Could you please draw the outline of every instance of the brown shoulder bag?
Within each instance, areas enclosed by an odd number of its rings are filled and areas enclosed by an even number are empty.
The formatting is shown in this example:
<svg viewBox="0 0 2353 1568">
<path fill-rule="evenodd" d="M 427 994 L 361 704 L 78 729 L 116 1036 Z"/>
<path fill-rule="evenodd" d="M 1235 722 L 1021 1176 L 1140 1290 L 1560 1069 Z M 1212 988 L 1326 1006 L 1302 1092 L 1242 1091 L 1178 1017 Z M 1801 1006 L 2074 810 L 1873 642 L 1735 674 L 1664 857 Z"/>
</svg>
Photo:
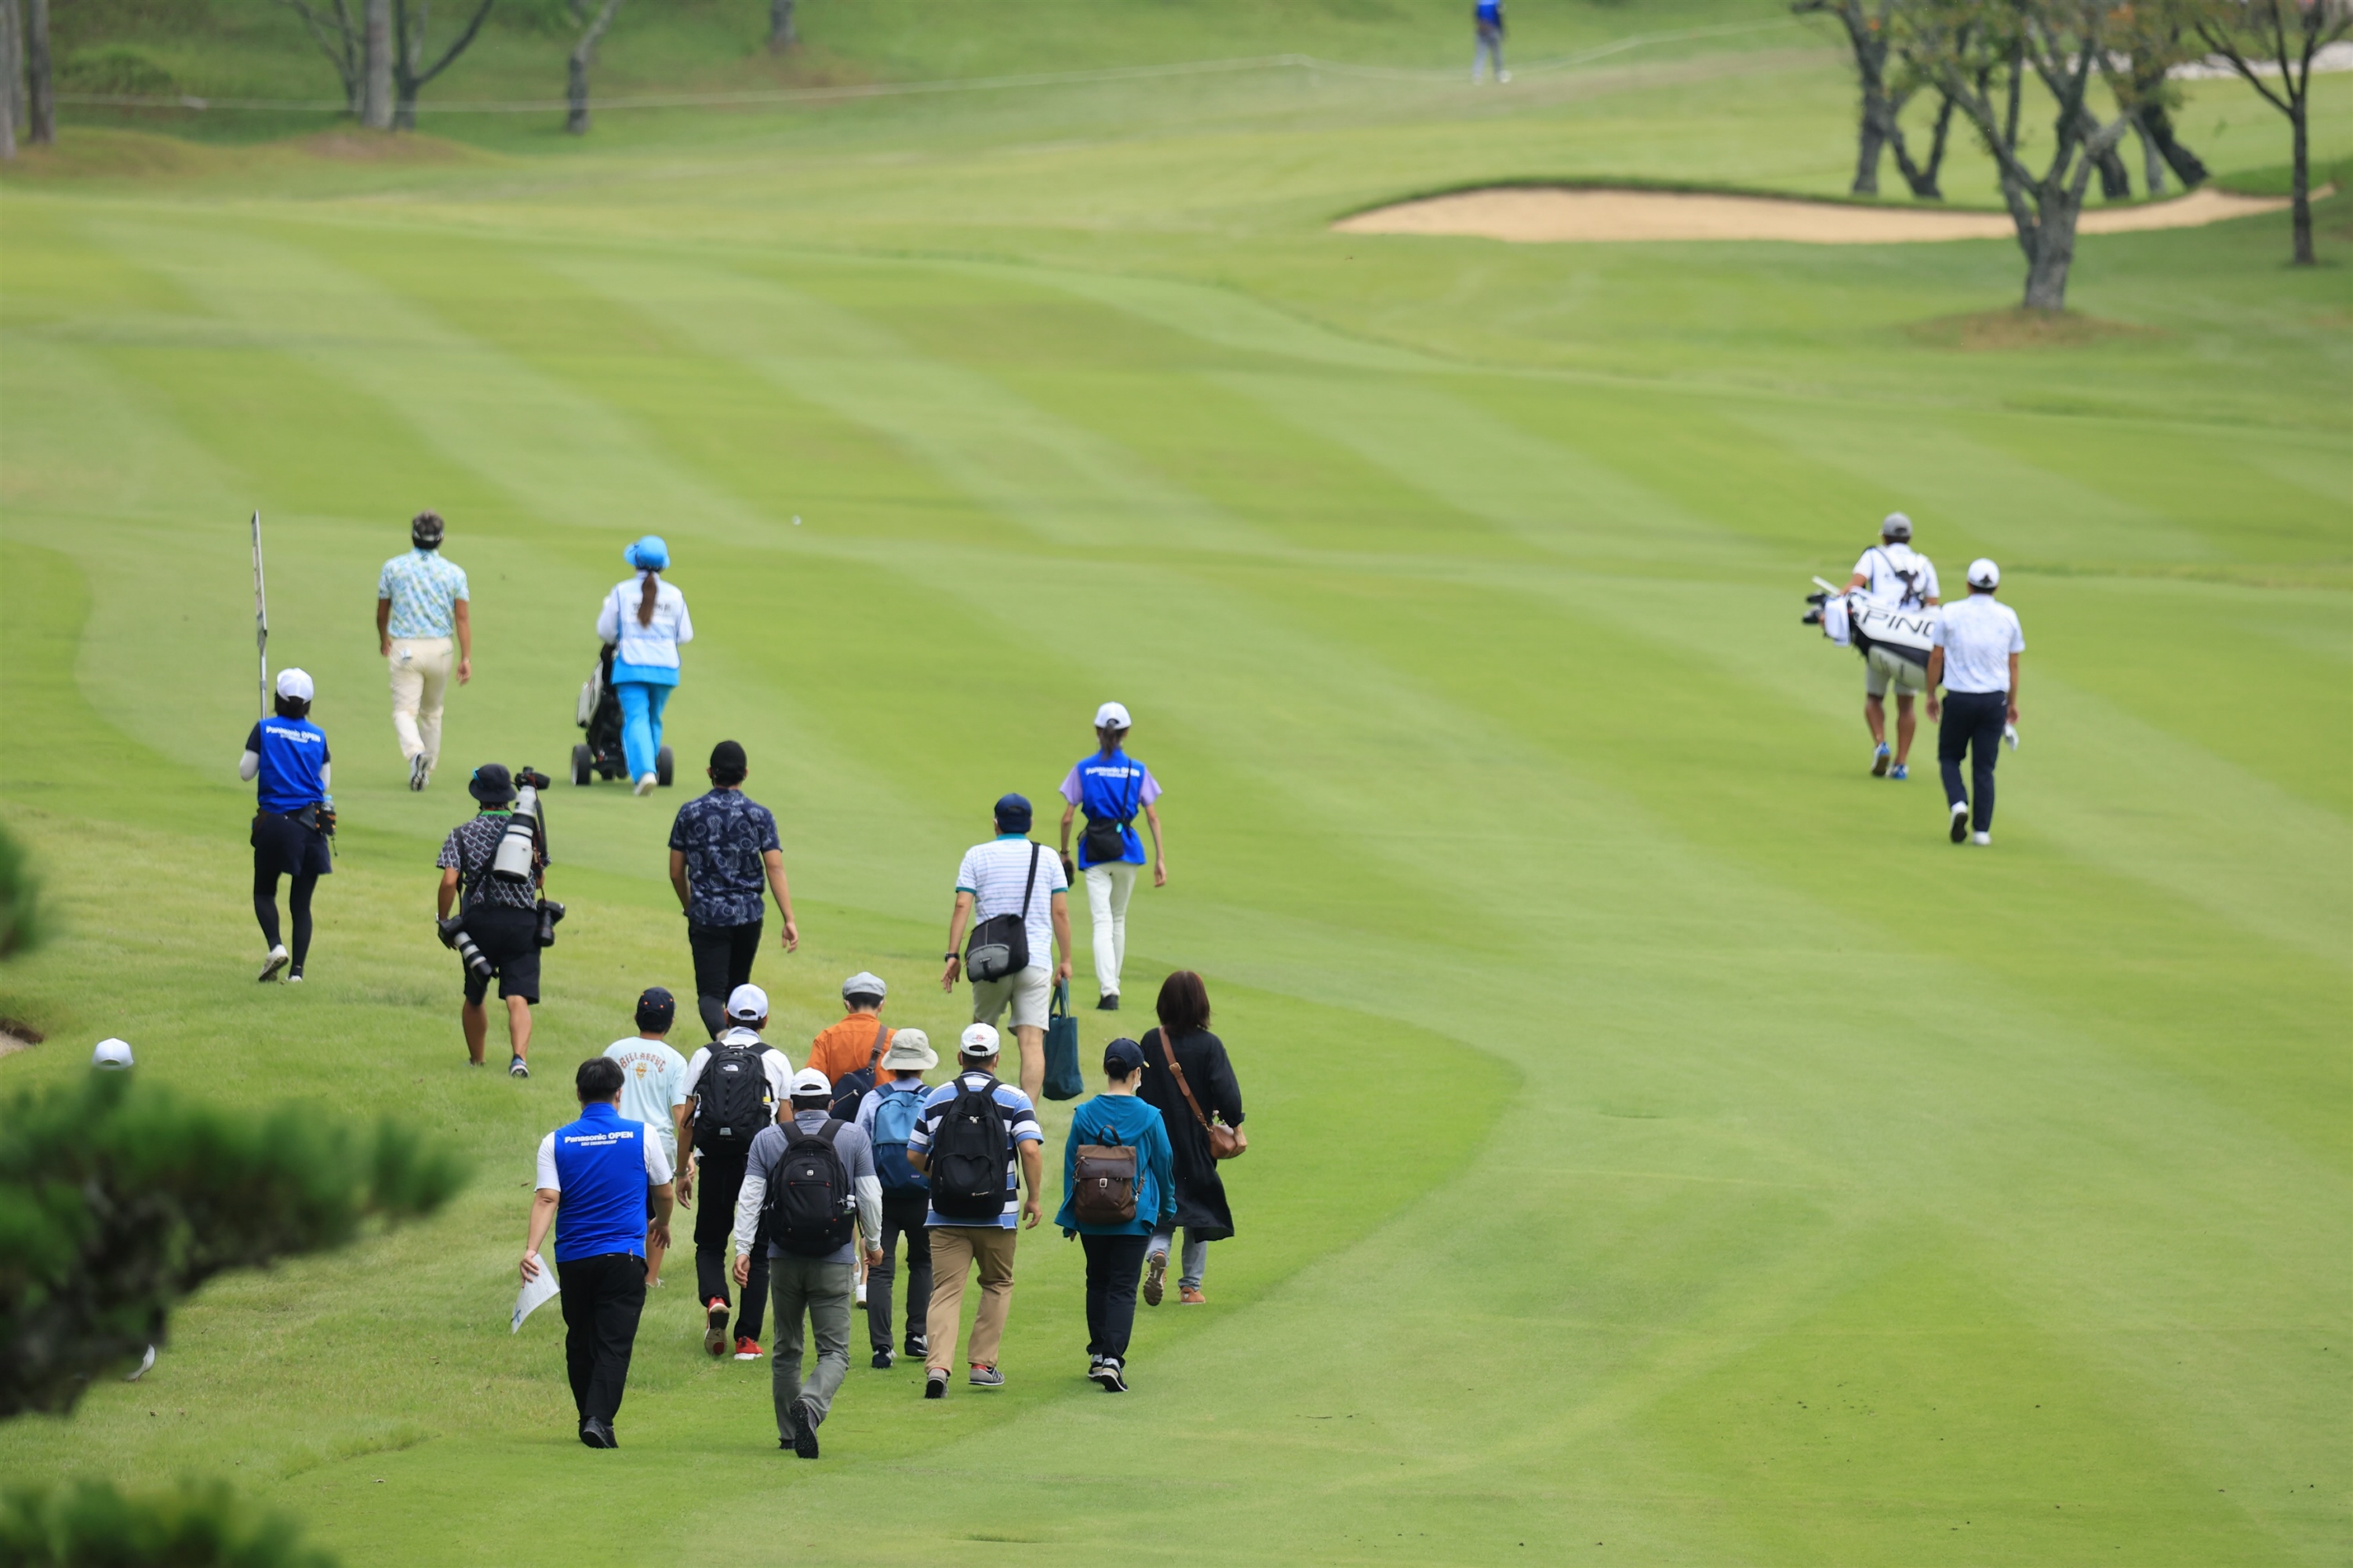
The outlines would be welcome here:
<svg viewBox="0 0 2353 1568">
<path fill-rule="evenodd" d="M 1229 1127 L 1221 1121 L 1212 1121 L 1205 1116 L 1178 1064 L 1166 1031 L 1158 1031 L 1165 1060 L 1192 1113 L 1208 1136 L 1213 1159 L 1219 1161 L 1239 1158 L 1249 1147 L 1247 1136 L 1240 1128 Z"/>
</svg>

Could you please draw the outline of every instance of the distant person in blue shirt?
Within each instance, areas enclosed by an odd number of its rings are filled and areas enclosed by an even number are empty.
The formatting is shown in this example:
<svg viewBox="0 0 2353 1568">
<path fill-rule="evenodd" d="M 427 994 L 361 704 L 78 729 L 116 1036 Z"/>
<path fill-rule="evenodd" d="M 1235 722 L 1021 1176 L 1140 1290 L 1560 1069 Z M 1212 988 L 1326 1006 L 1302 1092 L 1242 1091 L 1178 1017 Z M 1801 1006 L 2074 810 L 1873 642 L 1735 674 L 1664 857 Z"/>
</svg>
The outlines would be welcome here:
<svg viewBox="0 0 2353 1568">
<path fill-rule="evenodd" d="M 626 1075 L 620 1062 L 601 1055 L 583 1062 L 575 1073 L 575 1091 L 583 1111 L 579 1119 L 547 1135 L 538 1149 L 535 1196 L 519 1274 L 525 1283 L 538 1277 L 543 1265 L 539 1255 L 552 1222 L 555 1228 L 554 1261 L 559 1277 L 568 1377 L 578 1414 L 580 1442 L 592 1448 L 617 1448 L 612 1422 L 620 1405 L 646 1293 L 646 1252 L 649 1241 L 666 1250 L 674 1204 L 670 1158 L 643 1123 L 623 1118 L 618 1108 Z"/>
<path fill-rule="evenodd" d="M 1510 75 L 1504 63 L 1503 42 L 1506 28 L 1503 0 L 1476 0 L 1474 10 L 1475 44 L 1472 79 L 1474 84 L 1481 80 L 1483 68 L 1491 66 L 1494 79 L 1499 83 L 1509 83 Z"/>
<path fill-rule="evenodd" d="M 469 585 L 464 570 L 439 554 L 446 526 L 439 514 L 427 510 L 411 520 L 412 550 L 385 562 L 379 576 L 376 620 L 381 652 L 389 665 L 395 731 L 408 769 L 409 789 L 423 790 L 439 757 L 445 696 L 452 673 L 461 686 L 471 678 Z"/>
<path fill-rule="evenodd" d="M 1163 789 L 1144 764 L 1128 757 L 1123 748 L 1132 723 L 1128 712 L 1119 702 L 1103 703 L 1094 719 L 1099 752 L 1075 764 L 1060 789 L 1067 806 L 1061 819 L 1060 843 L 1066 877 L 1085 880 L 1100 1011 L 1118 1011 L 1125 943 L 1125 919 L 1137 870 L 1145 863 L 1145 852 L 1133 822 L 1141 811 L 1153 836 L 1154 886 L 1166 886 L 1167 876 L 1161 824 L 1155 804 Z M 1082 810 L 1088 819 L 1074 863 L 1071 855 L 1073 818 Z"/>
<path fill-rule="evenodd" d="M 658 785 L 657 762 L 662 745 L 662 713 L 680 679 L 680 646 L 692 640 L 693 632 L 683 593 L 659 577 L 670 563 L 665 541 L 649 534 L 625 549 L 625 559 L 637 574 L 607 593 L 596 625 L 600 640 L 617 650 L 610 680 L 623 715 L 623 747 L 637 795 L 649 795 Z"/>
<path fill-rule="evenodd" d="M 327 832 L 332 826 L 329 747 L 323 732 L 307 717 L 315 690 L 311 677 L 300 668 L 288 668 L 277 678 L 273 716 L 253 726 L 239 764 L 239 779 L 258 782 L 258 809 L 248 839 L 254 853 L 253 906 L 269 950 L 258 980 L 301 982 L 312 932 L 311 901 L 318 877 L 332 872 Z M 281 940 L 276 891 L 280 874 L 290 877 L 291 951 Z"/>
<path fill-rule="evenodd" d="M 1064 1198 L 1055 1222 L 1067 1237 L 1079 1236 L 1085 1251 L 1085 1309 L 1089 1333 L 1090 1377 L 1107 1393 L 1126 1393 L 1125 1369 L 1140 1277 L 1152 1236 L 1162 1224 L 1174 1225 L 1177 1213 L 1171 1143 L 1161 1111 L 1137 1096 L 1146 1064 L 1139 1044 L 1123 1037 L 1108 1043 L 1103 1058 L 1105 1090 L 1076 1109 L 1066 1142 L 1063 1173 Z M 1078 1172 L 1082 1149 L 1096 1152 L 1123 1148 L 1133 1151 L 1132 1215 L 1123 1221 L 1082 1218 Z"/>
</svg>

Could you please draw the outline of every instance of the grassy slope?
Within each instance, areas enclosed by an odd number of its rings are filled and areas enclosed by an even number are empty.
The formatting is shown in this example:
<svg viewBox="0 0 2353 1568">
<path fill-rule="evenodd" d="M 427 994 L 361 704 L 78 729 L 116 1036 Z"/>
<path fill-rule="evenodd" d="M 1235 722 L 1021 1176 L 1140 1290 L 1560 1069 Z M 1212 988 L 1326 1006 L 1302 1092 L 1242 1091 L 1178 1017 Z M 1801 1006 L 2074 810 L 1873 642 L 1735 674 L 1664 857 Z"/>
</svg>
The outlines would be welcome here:
<svg viewBox="0 0 2353 1568">
<path fill-rule="evenodd" d="M 759 1373 L 699 1361 L 683 1298 L 650 1319 L 625 1425 L 631 1562 L 788 1535 L 795 1555 L 894 1561 L 1032 1540 L 1052 1555 L 1194 1556 L 1204 1520 L 1244 1560 L 1556 1560 L 1605 1548 L 1640 1562 L 2323 1562 L 2344 1551 L 2347 686 L 2344 273 L 2286 274 L 2277 221 L 2084 243 L 2077 302 L 2154 334 L 2040 354 L 1956 355 L 1905 330 L 2011 294 L 2011 249 L 1536 248 L 1335 238 L 1318 220 L 1379 191 L 1490 174 L 1619 169 L 1821 188 L 1843 162 L 1838 75 L 1803 59 L 1727 72 L 1699 58 L 1514 98 L 1233 83 L 635 122 L 598 148 L 350 169 L 280 154 L 215 154 L 178 178 L 12 186 L 1 249 L 5 718 L 0 785 L 61 883 L 77 937 L 7 977 L 6 1001 L 65 1042 L 0 1065 L 12 1084 L 73 1073 L 80 1040 L 125 1032 L 154 1072 L 226 1094 L 411 1110 L 476 1150 L 484 1173 L 455 1215 L 389 1244 L 208 1292 L 149 1383 L 0 1436 L 10 1473 L 226 1471 L 301 1512 L 353 1562 L 565 1557 L 613 1498 L 564 1437 L 555 1324 L 501 1335 L 527 1149 L 564 1100 L 560 1072 L 521 1088 L 458 1071 L 445 960 L 423 933 L 424 866 L 453 800 L 396 789 L 363 604 L 391 518 L 438 504 L 482 605 L 482 679 L 453 708 L 453 752 L 553 758 L 620 538 L 659 525 L 706 630 L 673 720 L 683 756 L 735 733 L 783 815 L 813 950 L 763 968 L 801 1033 L 844 969 L 872 963 L 936 1033 L 953 1015 L 923 985 L 946 864 L 1000 787 L 1050 788 L 1086 707 L 1113 689 L 1144 715 L 1138 748 L 1170 778 L 1177 883 L 1139 905 L 1139 963 L 1208 969 L 1250 1088 L 1259 1148 L 1236 1179 L 1246 1236 L 1214 1252 L 1211 1312 L 1147 1315 L 1136 1396 L 1113 1407 L 1066 1378 L 1077 1305 L 1069 1248 L 1029 1245 L 1005 1401 L 920 1407 L 905 1378 L 854 1371 L 823 1466 L 772 1473 Z M 1852 667 L 1790 625 L 1803 574 L 1836 575 L 1888 504 L 1910 509 L 1940 561 L 2001 556 L 2031 637 L 2028 748 L 2007 761 L 2000 852 L 1955 861 L 1931 786 L 1863 779 Z M 241 793 L 220 780 L 249 702 L 239 519 L 269 512 L 280 650 L 320 674 L 350 824 L 311 987 L 259 993 L 247 982 Z M 637 986 L 683 969 L 656 871 L 663 812 L 603 789 L 557 800 L 566 925 L 539 1054 L 554 1065 L 602 1041 Z"/>
</svg>

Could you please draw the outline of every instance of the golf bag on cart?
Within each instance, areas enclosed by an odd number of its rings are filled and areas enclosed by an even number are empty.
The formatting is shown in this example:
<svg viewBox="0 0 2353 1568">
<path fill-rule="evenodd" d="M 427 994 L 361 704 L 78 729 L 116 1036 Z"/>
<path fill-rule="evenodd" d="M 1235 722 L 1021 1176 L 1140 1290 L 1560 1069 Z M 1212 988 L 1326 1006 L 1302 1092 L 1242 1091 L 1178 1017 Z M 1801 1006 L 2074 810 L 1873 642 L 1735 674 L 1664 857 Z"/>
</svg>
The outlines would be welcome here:
<svg viewBox="0 0 2353 1568">
<path fill-rule="evenodd" d="M 587 734 L 585 741 L 573 747 L 571 767 L 572 783 L 585 787 L 596 776 L 608 781 L 628 777 L 620 704 L 610 680 L 616 648 L 601 645 L 596 664 L 581 689 L 575 711 L 575 724 Z M 656 754 L 657 784 L 670 788 L 673 778 L 673 754 L 666 745 Z"/>
</svg>

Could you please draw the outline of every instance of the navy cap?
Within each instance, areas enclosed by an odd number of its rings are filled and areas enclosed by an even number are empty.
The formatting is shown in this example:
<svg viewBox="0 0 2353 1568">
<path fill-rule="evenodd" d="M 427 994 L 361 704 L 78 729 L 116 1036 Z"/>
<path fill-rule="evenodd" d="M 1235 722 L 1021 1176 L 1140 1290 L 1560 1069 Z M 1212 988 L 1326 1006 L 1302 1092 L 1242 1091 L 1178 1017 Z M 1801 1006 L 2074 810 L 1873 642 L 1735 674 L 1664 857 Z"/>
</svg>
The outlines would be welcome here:
<svg viewBox="0 0 2353 1568">
<path fill-rule="evenodd" d="M 1123 1037 L 1111 1041 L 1105 1047 L 1103 1064 L 1105 1074 L 1124 1079 L 1145 1066 L 1145 1054 L 1137 1041 Z"/>
<path fill-rule="evenodd" d="M 1031 827 L 1033 815 L 1031 804 L 1027 798 L 1018 793 L 1007 793 L 997 801 L 994 810 L 994 820 L 1000 832 L 1027 833 Z"/>
<path fill-rule="evenodd" d="M 674 1022 L 677 1012 L 677 1004 L 673 994 L 665 988 L 654 986 L 642 992 L 636 1005 L 635 1021 L 641 1030 L 667 1031 Z"/>
</svg>

